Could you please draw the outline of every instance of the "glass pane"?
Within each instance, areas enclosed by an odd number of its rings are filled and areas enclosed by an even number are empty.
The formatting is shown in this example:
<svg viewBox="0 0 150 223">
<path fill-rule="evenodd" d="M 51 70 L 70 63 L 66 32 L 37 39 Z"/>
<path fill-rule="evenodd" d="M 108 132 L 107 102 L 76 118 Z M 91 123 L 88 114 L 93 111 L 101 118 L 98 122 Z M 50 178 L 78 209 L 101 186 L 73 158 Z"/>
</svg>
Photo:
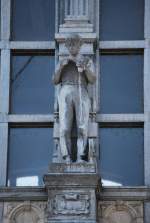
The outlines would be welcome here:
<svg viewBox="0 0 150 223">
<path fill-rule="evenodd" d="M 103 184 L 103 185 L 108 186 L 133 186 L 144 185 L 144 175 L 143 165 L 144 160 L 143 143 L 143 128 L 101 128 L 100 131 L 100 168 Z"/>
<path fill-rule="evenodd" d="M 45 41 L 52 40 L 54 39 L 55 27 L 55 0 L 13 0 L 13 27 L 12 36 L 13 40 L 17 40 L 22 41 L 20 40 L 33 41 Z"/>
<path fill-rule="evenodd" d="M 143 113 L 143 55 L 101 55 L 101 78 L 100 97 L 101 95 L 100 104 L 100 109 L 102 113 Z"/>
<path fill-rule="evenodd" d="M 53 129 L 49 128 L 10 128 L 9 145 L 9 152 L 8 175 L 8 185 L 11 186 L 35 186 L 42 185 L 43 183 L 43 174 L 47 173 L 48 167 L 48 165 L 50 161 L 52 156 L 53 140 L 52 138 L 53 134 Z"/>
<path fill-rule="evenodd" d="M 144 0 L 111 0 L 113 1 L 107 0 L 103 0 L 101 1 L 101 5 L 100 30 L 100 39 L 103 40 L 137 40 L 144 39 Z"/>
<path fill-rule="evenodd" d="M 12 67 L 11 90 L 11 112 L 20 114 L 25 113 L 29 114 L 34 113 L 44 114 L 45 113 L 52 113 L 54 105 L 54 87 L 52 83 L 52 75 L 54 71 L 54 56 L 36 56 L 33 55 L 29 56 L 12 56 Z"/>
<path fill-rule="evenodd" d="M 0 38 L 1 40 L 1 21 L 2 21 L 0 18 Z M 0 1 L 0 17 L 1 19 L 1 0 Z"/>
</svg>

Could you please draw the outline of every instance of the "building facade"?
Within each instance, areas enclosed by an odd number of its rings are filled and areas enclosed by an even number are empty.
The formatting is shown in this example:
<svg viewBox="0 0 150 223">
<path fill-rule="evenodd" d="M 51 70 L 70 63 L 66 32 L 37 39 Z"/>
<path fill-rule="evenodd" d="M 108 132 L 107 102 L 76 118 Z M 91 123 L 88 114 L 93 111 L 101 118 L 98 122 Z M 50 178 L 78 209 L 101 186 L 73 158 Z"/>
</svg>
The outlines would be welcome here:
<svg viewBox="0 0 150 223">
<path fill-rule="evenodd" d="M 1 0 L 1 38 L 0 42 L 1 56 L 0 89 L 0 223 L 32 223 L 69 222 L 132 223 L 149 223 L 150 215 L 150 147 L 150 102 L 149 98 L 150 80 L 149 74 L 150 70 L 150 0 L 112 0 Z M 55 194 L 58 199 L 54 200 L 54 206 L 51 205 L 51 197 L 54 193 L 49 192 L 56 186 L 55 191 L 60 188 L 59 178 L 53 183 L 52 176 L 56 169 L 48 168 L 49 164 L 55 161 L 54 150 L 58 142 L 56 131 L 56 124 L 58 115 L 57 106 L 58 89 L 52 84 L 52 76 L 59 59 L 67 54 L 64 44 L 66 38 L 69 33 L 77 33 L 83 41 L 82 53 L 92 58 L 95 67 L 96 83 L 89 87 L 92 105 L 91 117 L 96 127 L 90 129 L 90 139 L 94 137 L 96 153 L 97 174 L 100 178 L 100 182 L 96 181 L 97 178 L 83 177 L 83 173 L 76 175 L 71 179 L 76 193 L 67 184 L 63 184 L 69 188 L 65 198 L 69 202 L 58 206 L 64 198 L 63 194 Z M 81 191 L 81 188 L 75 186 L 78 181 L 89 192 Z M 86 193 L 94 194 L 90 201 Z M 50 217 L 55 206 L 55 218 Z M 67 177 L 65 182 L 70 182 Z M 49 171 L 52 175 L 49 179 Z"/>
</svg>

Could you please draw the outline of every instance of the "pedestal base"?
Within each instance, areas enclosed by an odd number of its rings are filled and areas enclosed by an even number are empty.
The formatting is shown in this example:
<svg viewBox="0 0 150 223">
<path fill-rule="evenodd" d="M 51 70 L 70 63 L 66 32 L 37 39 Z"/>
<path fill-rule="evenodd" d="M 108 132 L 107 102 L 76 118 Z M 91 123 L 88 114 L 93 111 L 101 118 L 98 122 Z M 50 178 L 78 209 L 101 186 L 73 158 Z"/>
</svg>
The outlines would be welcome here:
<svg viewBox="0 0 150 223">
<path fill-rule="evenodd" d="M 96 223 L 97 209 L 96 194 L 96 190 L 99 186 L 99 175 L 95 172 L 77 172 L 76 173 L 74 169 L 71 173 L 64 171 L 69 169 L 67 164 L 61 164 L 65 167 L 59 172 L 55 170 L 53 173 L 49 173 L 44 176 L 44 180 L 48 194 L 48 204 L 47 208 L 48 214 L 48 223 L 59 223 L 57 222 L 66 223 Z M 53 165 L 53 171 L 57 164 L 52 164 L 50 170 L 52 170 Z M 80 168 L 76 166 L 76 170 Z M 80 165 L 79 163 L 75 165 Z M 94 169 L 96 170 L 96 166 Z"/>
<path fill-rule="evenodd" d="M 63 163 L 54 163 L 49 165 L 49 173 L 77 173 L 75 174 L 79 173 L 81 174 L 82 173 L 96 173 L 97 171 L 96 165 L 92 163 L 88 163 L 86 162 L 84 163 L 67 163 L 69 164 Z"/>
</svg>

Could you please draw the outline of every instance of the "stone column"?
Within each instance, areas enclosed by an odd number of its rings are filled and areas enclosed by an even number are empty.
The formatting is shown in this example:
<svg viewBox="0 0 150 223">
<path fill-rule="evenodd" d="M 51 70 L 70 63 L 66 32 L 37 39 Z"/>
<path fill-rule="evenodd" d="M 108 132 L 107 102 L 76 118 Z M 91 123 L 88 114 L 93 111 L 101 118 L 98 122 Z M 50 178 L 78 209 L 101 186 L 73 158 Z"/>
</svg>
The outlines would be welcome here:
<svg viewBox="0 0 150 223">
<path fill-rule="evenodd" d="M 81 23 L 81 19 L 82 20 L 88 21 L 89 1 L 90 0 L 66 0 L 65 3 L 65 19 L 66 21 L 69 20 L 73 21 L 80 20 Z"/>
<path fill-rule="evenodd" d="M 93 28 L 92 24 L 89 23 L 89 0 L 66 0 L 64 1 L 65 5 L 65 13 L 64 24 L 60 25 L 59 33 L 73 32 L 93 32 Z M 70 31 L 68 30 L 69 28 L 70 30 Z"/>
</svg>

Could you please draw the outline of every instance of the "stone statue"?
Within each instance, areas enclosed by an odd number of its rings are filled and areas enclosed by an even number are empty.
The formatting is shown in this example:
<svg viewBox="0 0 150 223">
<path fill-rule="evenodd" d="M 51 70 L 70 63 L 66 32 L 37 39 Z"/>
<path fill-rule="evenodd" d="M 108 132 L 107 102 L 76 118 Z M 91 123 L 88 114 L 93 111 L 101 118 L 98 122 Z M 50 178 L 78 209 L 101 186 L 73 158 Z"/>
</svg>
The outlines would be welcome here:
<svg viewBox="0 0 150 223">
<path fill-rule="evenodd" d="M 63 160 L 67 163 L 71 161 L 71 134 L 73 123 L 74 117 L 76 121 L 77 131 L 77 162 L 83 162 L 86 154 L 86 150 L 88 133 L 88 128 L 89 116 L 91 104 L 87 89 L 88 83 L 93 84 L 96 79 L 93 62 L 89 57 L 86 57 L 80 54 L 80 49 L 82 44 L 82 40 L 79 35 L 73 34 L 65 40 L 65 45 L 69 52 L 69 56 L 66 56 L 64 59 L 60 60 L 59 64 L 57 65 L 55 73 L 53 77 L 53 81 L 55 85 L 60 84 L 61 86 L 58 96 L 59 111 L 60 133 L 60 147 Z"/>
</svg>

